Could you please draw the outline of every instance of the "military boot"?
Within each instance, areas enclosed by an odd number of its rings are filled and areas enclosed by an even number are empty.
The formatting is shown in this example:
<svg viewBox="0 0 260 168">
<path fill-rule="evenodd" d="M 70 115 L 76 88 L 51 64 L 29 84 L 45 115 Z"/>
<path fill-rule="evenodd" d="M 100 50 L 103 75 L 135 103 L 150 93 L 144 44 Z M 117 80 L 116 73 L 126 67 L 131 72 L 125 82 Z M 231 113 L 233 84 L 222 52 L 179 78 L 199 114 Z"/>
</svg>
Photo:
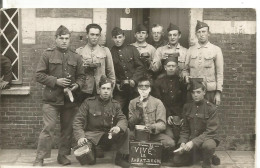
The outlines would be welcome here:
<svg viewBox="0 0 260 168">
<path fill-rule="evenodd" d="M 215 165 L 220 165 L 220 159 L 215 153 L 212 157 L 212 164 Z"/>
<path fill-rule="evenodd" d="M 129 155 L 119 153 L 118 151 L 116 154 L 115 160 L 115 164 L 122 167 L 123 168 L 129 168 L 130 166 L 130 164 L 128 160 Z"/>
<path fill-rule="evenodd" d="M 58 154 L 57 160 L 59 164 L 64 165 L 70 165 L 71 163 L 69 159 L 64 155 L 62 155 Z"/>
</svg>

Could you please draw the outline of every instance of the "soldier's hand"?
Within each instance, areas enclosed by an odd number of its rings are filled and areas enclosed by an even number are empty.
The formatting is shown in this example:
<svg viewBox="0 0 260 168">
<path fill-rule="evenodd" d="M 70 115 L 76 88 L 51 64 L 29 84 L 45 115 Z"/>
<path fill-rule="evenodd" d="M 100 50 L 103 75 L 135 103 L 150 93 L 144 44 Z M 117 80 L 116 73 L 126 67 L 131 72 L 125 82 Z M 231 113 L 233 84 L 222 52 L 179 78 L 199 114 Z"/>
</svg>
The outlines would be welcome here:
<svg viewBox="0 0 260 168">
<path fill-rule="evenodd" d="M 185 151 L 189 151 L 193 148 L 193 144 L 194 145 L 192 141 L 190 141 L 186 143 L 185 148 L 186 146 Z"/>
<path fill-rule="evenodd" d="M 80 138 L 78 141 L 78 145 L 81 146 L 82 146 L 88 141 L 87 138 Z"/>
<path fill-rule="evenodd" d="M 71 80 L 66 78 L 59 78 L 58 80 L 57 78 L 56 84 L 59 86 L 64 87 L 68 87 L 70 84 Z"/>
<path fill-rule="evenodd" d="M 173 125 L 173 116 L 169 116 L 167 121 L 169 125 Z"/>
<path fill-rule="evenodd" d="M 130 86 L 133 87 L 135 86 L 135 84 L 134 80 L 130 80 Z"/>
<path fill-rule="evenodd" d="M 76 90 L 80 87 L 79 86 L 77 83 L 75 83 L 71 85 L 71 91 L 75 91 Z"/>
<path fill-rule="evenodd" d="M 217 91 L 214 98 L 214 103 L 215 101 L 216 106 L 219 106 L 221 101 L 221 93 L 218 91 Z"/>
<path fill-rule="evenodd" d="M 110 133 L 114 134 L 112 133 L 117 134 L 120 132 L 120 127 L 116 126 L 115 126 L 111 128 L 109 132 L 112 132 Z"/>
<path fill-rule="evenodd" d="M 184 76 L 184 80 L 186 83 L 190 83 L 190 79 L 189 81 L 190 76 Z"/>
<path fill-rule="evenodd" d="M 0 85 L 0 89 L 4 89 L 9 83 L 10 82 L 5 81 L 1 81 Z"/>
</svg>

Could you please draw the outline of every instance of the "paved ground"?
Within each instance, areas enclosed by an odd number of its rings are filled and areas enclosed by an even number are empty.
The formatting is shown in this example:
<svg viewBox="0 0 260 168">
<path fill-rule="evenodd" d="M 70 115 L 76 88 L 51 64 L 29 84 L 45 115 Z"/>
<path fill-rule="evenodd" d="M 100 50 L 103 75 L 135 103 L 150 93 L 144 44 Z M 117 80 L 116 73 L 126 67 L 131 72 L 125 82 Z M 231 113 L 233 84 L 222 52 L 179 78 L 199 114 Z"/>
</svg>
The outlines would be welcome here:
<svg viewBox="0 0 260 168">
<path fill-rule="evenodd" d="M 6 150 L 4 149 L 0 150 L 0 168 L 16 168 L 24 167 L 22 168 L 32 167 L 32 165 L 36 155 L 35 150 L 21 149 L 10 149 Z M 255 166 L 255 152 L 253 151 L 216 151 L 217 155 L 221 158 L 221 165 L 217 166 L 211 166 L 214 168 L 254 168 Z M 72 165 L 66 167 L 72 168 L 75 167 L 83 167 L 104 168 L 102 167 L 109 168 L 120 168 L 111 163 L 113 163 L 113 159 L 115 156 L 115 152 L 110 152 L 105 154 L 105 158 L 101 159 L 97 159 L 97 164 L 93 166 L 81 166 L 74 156 L 73 155 L 69 156 L 70 160 L 72 161 Z M 53 150 L 52 153 L 52 157 L 48 159 L 45 159 L 44 163 L 44 167 L 52 168 L 57 167 L 64 167 L 57 164 L 56 158 L 57 156 L 57 150 Z M 200 164 L 192 166 L 188 167 L 190 168 L 201 168 Z"/>
</svg>

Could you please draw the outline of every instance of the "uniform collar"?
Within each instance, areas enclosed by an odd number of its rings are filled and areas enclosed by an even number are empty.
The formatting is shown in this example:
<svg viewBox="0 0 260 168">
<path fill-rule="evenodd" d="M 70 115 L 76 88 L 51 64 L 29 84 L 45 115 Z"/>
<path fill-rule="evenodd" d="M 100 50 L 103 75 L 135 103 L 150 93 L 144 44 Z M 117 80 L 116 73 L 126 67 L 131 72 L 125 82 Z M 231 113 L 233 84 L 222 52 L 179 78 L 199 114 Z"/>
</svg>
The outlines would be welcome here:
<svg viewBox="0 0 260 168">
<path fill-rule="evenodd" d="M 204 105 L 205 99 L 204 99 L 198 102 L 194 102 L 194 104 L 197 106 L 201 106 L 203 103 Z"/>
<path fill-rule="evenodd" d="M 91 50 L 94 50 L 99 47 L 99 44 L 95 45 L 97 46 L 92 47 L 88 44 L 87 43 L 85 47 Z"/>
<path fill-rule="evenodd" d="M 148 102 L 148 101 L 150 97 L 150 93 L 147 98 L 143 99 L 142 103 L 143 102 Z M 140 102 L 140 97 L 139 95 L 137 102 L 140 103 L 141 101 Z"/>
<path fill-rule="evenodd" d="M 126 46 L 124 42 L 120 47 L 117 47 L 115 44 L 114 47 L 118 50 L 119 50 L 125 47 Z"/>
<path fill-rule="evenodd" d="M 56 47 L 58 51 L 63 52 L 61 53 L 65 53 L 68 52 L 69 48 L 65 49 L 64 49 L 57 47 Z"/>
<path fill-rule="evenodd" d="M 146 42 L 142 44 L 140 44 L 137 42 L 135 42 L 134 45 L 138 47 L 144 48 L 147 47 L 148 43 Z"/>
<path fill-rule="evenodd" d="M 203 46 L 198 43 L 197 42 L 197 47 L 198 49 L 203 48 L 207 48 L 212 44 L 208 41 L 206 45 Z"/>
<path fill-rule="evenodd" d="M 176 46 L 176 49 L 179 49 L 181 47 L 179 42 Z M 171 46 L 169 42 L 166 46 L 169 48 L 175 48 Z"/>
<path fill-rule="evenodd" d="M 169 79 L 175 79 L 179 77 L 175 74 L 176 75 L 166 75 L 166 78 Z"/>
<path fill-rule="evenodd" d="M 104 100 L 99 96 L 101 95 L 98 95 L 98 99 L 102 104 L 106 104 L 110 102 L 111 100 L 111 98 L 107 99 L 108 100 Z"/>
</svg>

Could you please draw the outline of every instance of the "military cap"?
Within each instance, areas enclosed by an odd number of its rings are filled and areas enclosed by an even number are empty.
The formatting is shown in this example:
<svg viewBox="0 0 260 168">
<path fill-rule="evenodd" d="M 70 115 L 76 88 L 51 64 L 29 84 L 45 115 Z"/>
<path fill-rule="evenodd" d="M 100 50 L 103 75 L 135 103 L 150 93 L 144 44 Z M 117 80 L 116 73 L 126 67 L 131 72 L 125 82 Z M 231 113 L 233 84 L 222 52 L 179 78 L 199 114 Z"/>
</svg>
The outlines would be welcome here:
<svg viewBox="0 0 260 168">
<path fill-rule="evenodd" d="M 209 30 L 209 26 L 205 23 L 198 20 L 197 19 L 196 32 L 200 29 L 204 27 L 208 27 Z"/>
<path fill-rule="evenodd" d="M 58 36 L 59 34 L 59 36 L 63 35 L 70 34 L 70 32 L 65 26 L 61 25 L 56 31 L 56 34 L 54 35 Z"/>
<path fill-rule="evenodd" d="M 174 62 L 178 64 L 178 55 L 174 53 L 173 55 L 169 56 L 167 56 L 169 57 L 165 59 L 163 63 L 165 65 L 169 62 Z"/>
<path fill-rule="evenodd" d="M 147 27 L 143 26 L 145 25 L 139 24 L 138 24 L 135 30 L 135 33 L 142 31 L 146 31 L 148 34 L 148 30 Z"/>
<path fill-rule="evenodd" d="M 194 90 L 201 88 L 204 90 L 206 89 L 206 85 L 203 78 L 190 78 L 190 89 L 191 91 Z"/>
<path fill-rule="evenodd" d="M 174 30 L 178 30 L 180 33 L 180 30 L 178 26 L 171 23 L 170 23 L 168 28 L 167 29 L 168 32 Z"/>
<path fill-rule="evenodd" d="M 124 33 L 122 29 L 118 27 L 114 27 L 116 28 L 113 28 L 112 33 L 111 31 L 112 37 L 117 37 L 115 36 L 119 35 L 123 34 L 124 36 Z"/>
<path fill-rule="evenodd" d="M 99 82 L 99 87 L 100 87 L 105 84 L 107 83 L 111 83 L 112 87 L 113 86 L 113 82 L 108 78 L 104 75 L 102 75 Z"/>
</svg>

